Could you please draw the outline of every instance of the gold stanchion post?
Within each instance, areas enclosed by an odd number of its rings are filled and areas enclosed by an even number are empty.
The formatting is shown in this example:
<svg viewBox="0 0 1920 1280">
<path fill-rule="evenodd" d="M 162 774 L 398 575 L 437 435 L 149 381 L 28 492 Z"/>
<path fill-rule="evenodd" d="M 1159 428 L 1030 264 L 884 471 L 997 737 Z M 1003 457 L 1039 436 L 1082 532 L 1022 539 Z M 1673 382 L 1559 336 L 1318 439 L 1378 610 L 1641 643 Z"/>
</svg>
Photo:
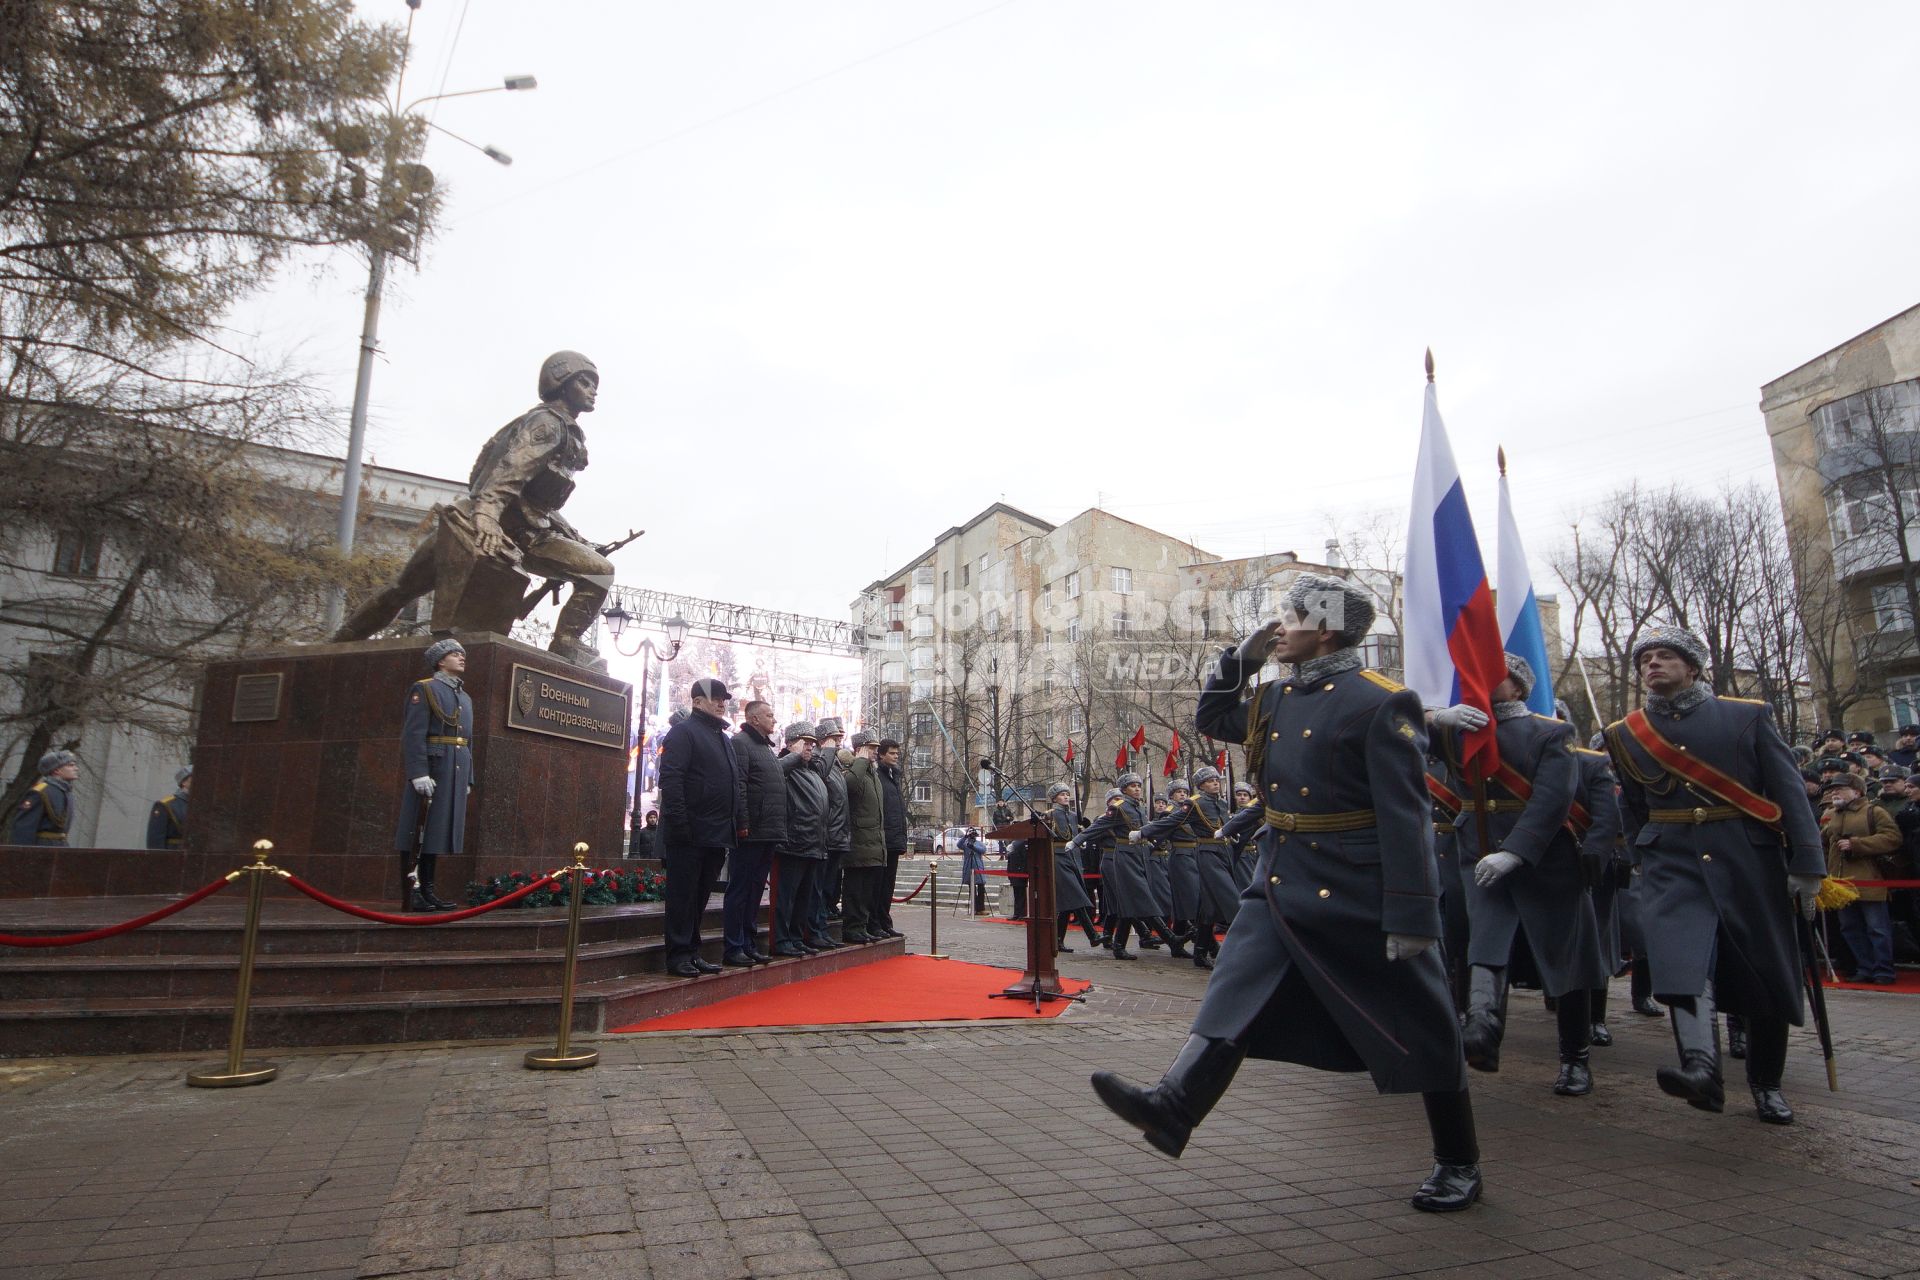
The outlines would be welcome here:
<svg viewBox="0 0 1920 1280">
<path fill-rule="evenodd" d="M 244 875 L 249 878 L 246 912 L 235 1003 L 231 1026 L 229 1047 L 224 1069 L 193 1072 L 186 1076 L 188 1086 L 208 1088 L 238 1087 L 269 1082 L 277 1076 L 277 1065 L 244 1064 L 245 1036 L 249 1013 L 251 987 L 266 876 L 272 874 L 284 876 L 289 874 L 266 861 L 273 848 L 272 842 L 263 839 L 254 843 L 255 862 L 228 875 L 230 881 Z"/>
<path fill-rule="evenodd" d="M 585 857 L 589 850 L 587 843 L 577 843 L 573 848 L 574 864 L 568 871 L 570 878 L 569 909 L 561 994 L 560 1016 L 556 1046 L 552 1051 L 531 1050 L 524 1057 L 525 1068 L 539 1070 L 575 1070 L 594 1066 L 598 1060 L 598 1051 L 573 1051 L 570 1046 L 570 1040 L 576 982 L 576 970 L 584 886 Z"/>
<path fill-rule="evenodd" d="M 949 958 L 938 951 L 938 861 L 931 863 L 927 885 L 930 897 L 930 936 L 928 958 L 937 959 Z"/>
</svg>

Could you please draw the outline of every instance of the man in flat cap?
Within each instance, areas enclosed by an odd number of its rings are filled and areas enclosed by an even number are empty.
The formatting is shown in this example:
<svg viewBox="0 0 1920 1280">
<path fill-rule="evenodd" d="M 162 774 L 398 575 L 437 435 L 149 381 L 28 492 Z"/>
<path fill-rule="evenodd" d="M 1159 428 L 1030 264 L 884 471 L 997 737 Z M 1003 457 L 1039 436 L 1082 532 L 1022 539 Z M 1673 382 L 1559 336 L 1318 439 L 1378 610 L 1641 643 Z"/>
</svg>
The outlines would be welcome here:
<svg viewBox="0 0 1920 1280">
<path fill-rule="evenodd" d="M 152 850 L 184 847 L 192 773 L 191 765 L 176 771 L 174 791 L 154 803 L 150 811 L 145 848 Z"/>
<path fill-rule="evenodd" d="M 845 860 L 851 846 L 851 824 L 847 787 L 847 764 L 840 760 L 840 745 L 845 732 L 841 720 L 837 716 L 820 720 L 814 727 L 816 746 L 810 763 L 827 787 L 828 801 L 825 831 L 826 862 L 816 880 L 813 903 L 812 930 L 816 936 L 826 936 L 832 919 L 843 917 L 839 907 Z M 863 939 L 849 935 L 866 931 L 843 928 L 843 939 L 853 943 Z"/>
<path fill-rule="evenodd" d="M 690 688 L 692 711 L 662 738 L 660 778 L 660 852 L 665 874 L 665 918 L 666 972 L 677 977 L 692 978 L 721 969 L 701 955 L 701 922 L 729 848 L 752 836 L 746 813 L 745 777 L 728 730 L 727 706 L 732 696 L 724 682 L 712 677 L 696 680 Z"/>
<path fill-rule="evenodd" d="M 1703 677 L 1709 662 L 1705 644 L 1679 627 L 1657 627 L 1643 634 L 1631 654 L 1646 695 L 1645 706 L 1606 728 L 1606 741 L 1620 780 L 1627 836 L 1641 867 L 1640 911 L 1655 993 L 1670 1009 L 1679 1063 L 1657 1070 L 1659 1088 L 1701 1110 L 1719 1112 L 1725 1107 L 1715 1010 L 1744 1015 L 1747 1026 L 1746 1074 L 1758 1117 L 1766 1123 L 1790 1124 L 1794 1117 L 1780 1090 L 1790 1025 L 1803 1022 L 1801 964 L 1793 912 L 1797 908 L 1811 917 L 1826 867 L 1822 838 L 1799 773 L 1765 703 L 1717 696 Z"/>
<path fill-rule="evenodd" d="M 10 823 L 9 844 L 46 847 L 66 847 L 73 814 L 72 786 L 79 774 L 78 757 L 70 750 L 51 750 L 38 760 L 39 777 L 14 813 Z"/>
<path fill-rule="evenodd" d="M 463 688 L 467 654 L 459 641 L 450 637 L 436 641 L 425 650 L 424 661 L 431 674 L 412 683 L 406 696 L 401 737 L 403 772 L 407 780 L 394 846 L 403 856 L 403 911 L 448 910 L 456 905 L 440 898 L 434 890 L 438 857 L 462 852 L 467 797 L 472 785 L 473 701 Z"/>
<path fill-rule="evenodd" d="M 1566 1097 L 1591 1093 L 1589 992 L 1607 983 L 1589 882 L 1571 819 L 1583 833 L 1590 820 L 1580 796 L 1581 777 L 1571 725 L 1530 712 L 1526 702 L 1535 676 L 1522 656 L 1507 653 L 1507 676 L 1491 691 L 1500 765 L 1490 778 L 1468 777 L 1466 735 L 1486 725 L 1484 712 L 1463 704 L 1434 712 L 1430 718 L 1436 751 L 1446 764 L 1452 789 L 1464 800 L 1454 837 L 1470 928 L 1468 1007 L 1463 1033 L 1467 1066 L 1497 1072 L 1505 1023 L 1509 982 L 1516 976 L 1533 977 L 1556 1005 L 1560 1067 L 1552 1091 Z"/>
<path fill-rule="evenodd" d="M 1422 1093 L 1435 1163 L 1411 1204 L 1432 1213 L 1467 1209 L 1480 1194 L 1479 1153 L 1454 1009 L 1436 943 L 1442 934 L 1425 768 L 1426 734 L 1418 696 L 1363 666 L 1357 647 L 1372 624 L 1374 608 L 1363 590 L 1341 579 L 1301 573 L 1285 593 L 1283 615 L 1222 654 L 1200 697 L 1196 726 L 1204 735 L 1245 744 L 1249 776 L 1265 800 L 1257 874 L 1241 900 L 1186 1046 L 1157 1086 L 1145 1089 L 1103 1072 L 1092 1081 L 1101 1100 L 1163 1152 L 1177 1157 L 1248 1055 L 1334 1070 L 1367 1070 L 1383 1093 Z M 1242 689 L 1271 656 L 1293 665 L 1292 675 L 1243 700 Z"/>
<path fill-rule="evenodd" d="M 881 941 L 893 936 L 875 910 L 875 901 L 881 893 L 891 896 L 891 884 L 884 881 L 888 859 L 885 830 L 885 798 L 877 761 L 878 739 L 867 731 L 857 731 L 850 739 L 852 758 L 847 764 L 845 777 L 848 797 L 849 843 L 843 862 L 843 938 L 852 942 Z"/>
</svg>

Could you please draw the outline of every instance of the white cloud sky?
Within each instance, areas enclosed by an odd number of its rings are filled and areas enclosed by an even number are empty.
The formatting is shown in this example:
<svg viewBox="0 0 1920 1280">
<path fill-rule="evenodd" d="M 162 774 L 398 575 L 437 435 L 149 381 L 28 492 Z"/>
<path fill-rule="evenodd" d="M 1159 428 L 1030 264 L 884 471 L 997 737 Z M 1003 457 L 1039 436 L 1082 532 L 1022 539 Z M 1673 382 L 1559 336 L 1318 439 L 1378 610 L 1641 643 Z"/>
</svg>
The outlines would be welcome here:
<svg viewBox="0 0 1920 1280">
<path fill-rule="evenodd" d="M 425 0 L 408 96 L 535 72 L 540 90 L 445 102 L 438 122 L 516 156 L 507 169 L 437 135 L 427 157 L 449 191 L 444 231 L 418 273 L 402 269 L 388 293 L 373 393 L 371 455 L 386 466 L 463 476 L 486 435 L 531 404 L 537 364 L 553 348 L 584 350 L 604 373 L 573 520 L 593 535 L 650 530 L 618 558 L 623 582 L 842 617 L 856 591 L 995 499 L 1058 522 L 1097 502 L 1227 556 L 1288 548 L 1317 557 L 1331 520 L 1407 503 L 1419 426 L 1422 350 L 1435 349 L 1442 404 L 1492 565 L 1495 445 L 1507 446 L 1520 518 L 1536 563 L 1580 506 L 1627 482 L 1772 481 L 1758 386 L 1916 301 L 1910 64 L 1920 12 L 1909 4 L 1317 5 L 1060 0 L 657 4 L 467 2 Z M 300 351 L 349 403 L 365 270 L 342 256 L 321 274 L 295 271 L 235 319 L 264 343 Z M 382 0 L 362 14 L 403 20 L 400 0 Z"/>
</svg>

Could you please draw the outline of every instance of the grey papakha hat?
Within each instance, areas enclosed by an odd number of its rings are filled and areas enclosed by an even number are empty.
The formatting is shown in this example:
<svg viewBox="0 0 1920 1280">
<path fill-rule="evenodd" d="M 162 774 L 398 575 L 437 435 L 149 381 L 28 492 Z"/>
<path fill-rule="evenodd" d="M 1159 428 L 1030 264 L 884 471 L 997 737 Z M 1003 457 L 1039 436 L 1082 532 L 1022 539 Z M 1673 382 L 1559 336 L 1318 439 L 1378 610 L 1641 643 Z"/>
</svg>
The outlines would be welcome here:
<svg viewBox="0 0 1920 1280">
<path fill-rule="evenodd" d="M 1376 608 L 1369 594 L 1353 580 L 1303 572 L 1296 575 L 1287 587 L 1283 600 L 1286 611 L 1309 625 L 1323 626 L 1339 635 L 1345 647 L 1357 645 L 1368 635 L 1375 618 Z"/>
<path fill-rule="evenodd" d="M 1636 667 L 1642 654 L 1653 648 L 1668 648 L 1678 653 L 1701 672 L 1705 673 L 1709 666 L 1707 648 L 1699 637 L 1677 626 L 1658 626 L 1643 634 L 1632 647 L 1631 660 Z"/>
<path fill-rule="evenodd" d="M 1529 662 L 1521 656 L 1507 651 L 1504 655 L 1508 675 L 1519 688 L 1520 700 L 1524 701 L 1530 696 L 1536 681 L 1535 675 Z"/>
<path fill-rule="evenodd" d="M 463 644 L 455 638 L 448 637 L 432 643 L 424 652 L 424 660 L 429 671 L 437 670 L 440 662 L 451 653 L 466 653 Z"/>
<path fill-rule="evenodd" d="M 796 722 L 788 724 L 784 731 L 784 741 L 789 744 L 802 739 L 817 739 L 813 723 L 808 722 Z"/>
<path fill-rule="evenodd" d="M 1204 765 L 1195 771 L 1192 779 L 1194 787 L 1197 788 L 1207 782 L 1218 779 L 1221 775 L 1218 769 L 1210 765 Z"/>
<path fill-rule="evenodd" d="M 78 757 L 74 752 L 63 749 L 55 749 L 47 752 L 40 757 L 37 767 L 40 775 L 48 775 L 65 765 L 78 763 Z"/>
</svg>

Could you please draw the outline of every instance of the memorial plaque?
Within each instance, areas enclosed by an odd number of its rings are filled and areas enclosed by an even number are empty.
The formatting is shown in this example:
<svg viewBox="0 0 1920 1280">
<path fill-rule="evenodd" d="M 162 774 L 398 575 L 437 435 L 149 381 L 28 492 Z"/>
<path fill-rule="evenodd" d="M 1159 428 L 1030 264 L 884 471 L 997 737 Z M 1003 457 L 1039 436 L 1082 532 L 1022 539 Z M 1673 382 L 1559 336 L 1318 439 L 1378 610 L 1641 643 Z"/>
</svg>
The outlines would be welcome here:
<svg viewBox="0 0 1920 1280">
<path fill-rule="evenodd" d="M 232 709 L 232 719 L 235 723 L 272 721 L 278 719 L 282 679 L 282 673 L 240 675 L 236 677 Z"/>
<path fill-rule="evenodd" d="M 506 724 L 510 727 L 624 751 L 627 746 L 629 714 L 626 694 L 607 690 L 516 663 L 513 668 Z"/>
</svg>

